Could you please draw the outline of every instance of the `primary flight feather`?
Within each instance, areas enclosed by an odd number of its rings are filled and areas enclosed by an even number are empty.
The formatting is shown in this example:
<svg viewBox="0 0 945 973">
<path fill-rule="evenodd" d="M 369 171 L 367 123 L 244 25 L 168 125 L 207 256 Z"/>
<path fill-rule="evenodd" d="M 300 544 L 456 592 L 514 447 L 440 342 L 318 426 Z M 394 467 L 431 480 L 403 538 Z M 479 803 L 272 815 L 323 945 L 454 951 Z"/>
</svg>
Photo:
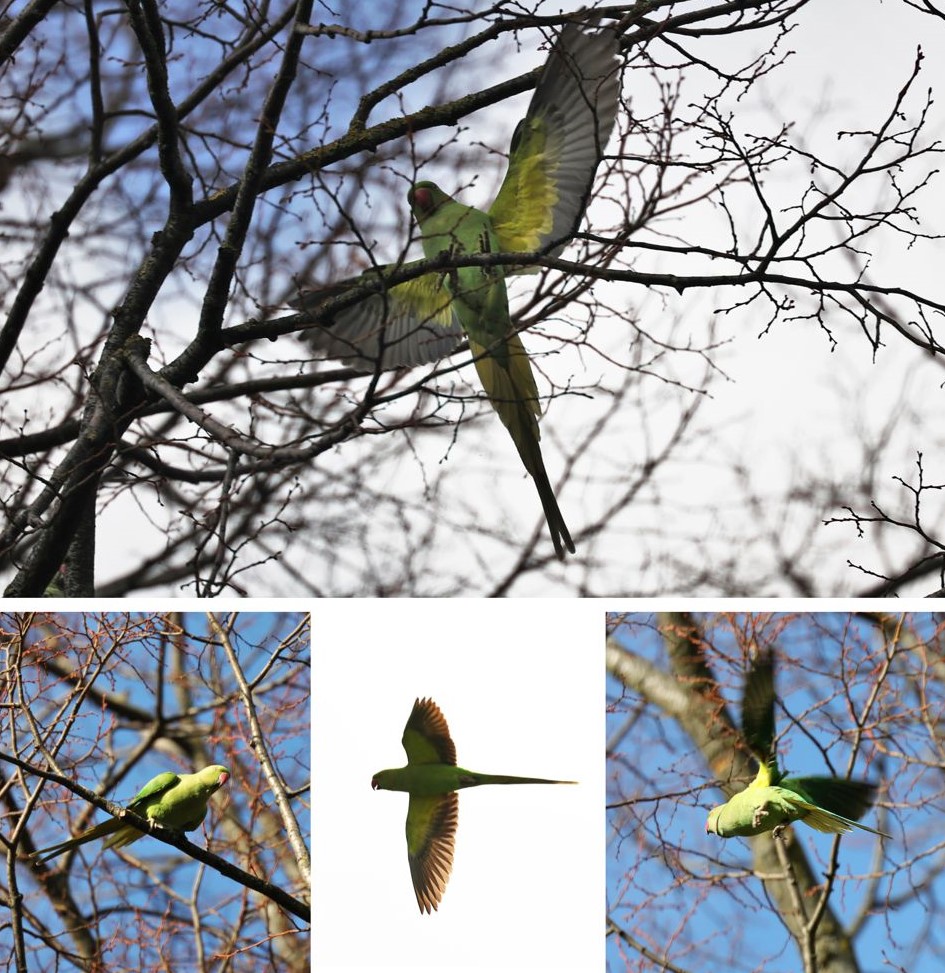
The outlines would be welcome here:
<svg viewBox="0 0 945 973">
<path fill-rule="evenodd" d="M 431 181 L 418 182 L 408 193 L 408 201 L 419 226 L 426 258 L 517 251 L 557 255 L 576 232 L 586 206 L 595 172 L 614 125 L 618 104 L 617 35 L 607 29 L 592 34 L 572 24 L 563 30 L 549 56 L 528 109 L 513 135 L 507 174 L 488 212 L 460 204 Z M 464 334 L 468 340 L 479 378 L 492 405 L 509 432 L 525 468 L 534 479 L 558 559 L 575 549 L 544 467 L 538 421 L 542 409 L 528 356 L 510 318 L 505 275 L 526 272 L 528 268 L 495 266 L 462 267 L 431 273 L 383 290 L 334 315 L 328 326 L 311 329 L 306 336 L 317 348 L 367 372 L 428 363 L 456 349 Z M 325 301 L 325 291 L 302 296 L 295 306 L 315 310 Z M 364 274 L 359 280 L 382 280 L 384 267 Z"/>
<path fill-rule="evenodd" d="M 575 782 L 525 777 L 476 773 L 456 766 L 456 751 L 444 716 L 432 698 L 416 699 L 401 740 L 407 755 L 407 766 L 379 771 L 372 779 L 372 788 L 407 792 L 409 797 L 406 827 L 408 858 L 412 881 L 420 911 L 428 914 L 438 909 L 452 868 L 456 828 L 458 821 L 458 789 L 488 784 L 570 784 Z"/>
<path fill-rule="evenodd" d="M 875 801 L 877 786 L 871 782 L 823 776 L 787 777 L 778 768 L 775 744 L 775 720 L 774 655 L 770 649 L 757 652 L 746 678 L 742 704 L 742 729 L 744 738 L 759 765 L 757 775 L 749 785 L 724 804 L 711 810 L 706 821 L 706 830 L 722 837 L 757 835 L 799 820 L 821 832 L 843 834 L 855 828 L 885 837 L 891 836 L 857 822 Z"/>
<path fill-rule="evenodd" d="M 184 832 L 195 830 L 207 815 L 209 797 L 229 781 L 230 774 L 226 767 L 213 765 L 191 774 L 162 773 L 151 779 L 128 805 L 129 810 L 166 828 Z M 143 837 L 145 833 L 113 816 L 106 821 L 89 829 L 75 837 L 32 853 L 37 864 L 98 838 L 108 836 L 102 847 L 121 848 Z"/>
</svg>

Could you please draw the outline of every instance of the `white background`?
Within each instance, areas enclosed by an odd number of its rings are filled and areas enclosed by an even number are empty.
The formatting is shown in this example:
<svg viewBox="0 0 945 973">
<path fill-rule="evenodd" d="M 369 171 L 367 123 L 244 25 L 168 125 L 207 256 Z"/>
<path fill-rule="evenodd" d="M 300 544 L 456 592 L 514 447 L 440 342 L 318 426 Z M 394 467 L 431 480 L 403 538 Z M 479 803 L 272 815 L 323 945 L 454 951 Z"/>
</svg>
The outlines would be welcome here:
<svg viewBox="0 0 945 973">
<path fill-rule="evenodd" d="M 320 970 L 438 969 L 443 970 L 600 969 L 604 961 L 604 740 L 604 610 L 578 611 L 568 603 L 414 603 L 325 603 L 313 612 L 313 814 L 314 968 Z M 435 699 L 446 717 L 461 766 L 477 771 L 578 780 L 578 786 L 488 786 L 462 791 L 453 871 L 437 913 L 420 914 L 410 879 L 405 840 L 406 795 L 370 789 L 374 772 L 406 763 L 400 739 L 416 696 Z"/>
</svg>

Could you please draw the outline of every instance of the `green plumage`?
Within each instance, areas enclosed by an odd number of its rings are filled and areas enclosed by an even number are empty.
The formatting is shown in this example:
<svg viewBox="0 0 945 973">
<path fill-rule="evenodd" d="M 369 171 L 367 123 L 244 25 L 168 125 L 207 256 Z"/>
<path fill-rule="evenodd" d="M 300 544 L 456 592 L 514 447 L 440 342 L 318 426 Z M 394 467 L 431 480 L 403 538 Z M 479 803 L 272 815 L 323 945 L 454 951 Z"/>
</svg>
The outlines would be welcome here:
<svg viewBox="0 0 945 973">
<path fill-rule="evenodd" d="M 507 174 L 488 213 L 459 203 L 430 181 L 418 182 L 407 195 L 420 229 L 426 258 L 507 252 L 559 253 L 577 230 L 587 202 L 596 169 L 613 127 L 618 105 L 617 38 L 612 30 L 588 33 L 571 24 L 563 30 L 548 59 L 527 112 L 513 135 Z M 496 265 L 454 268 L 394 286 L 338 313 L 328 326 L 308 331 L 308 339 L 320 350 L 366 372 L 427 363 L 454 350 L 466 335 L 484 391 L 507 429 L 529 474 L 535 481 L 557 557 L 576 551 L 543 463 L 538 422 L 541 411 L 537 387 L 524 346 L 511 321 L 505 282 L 506 274 L 527 272 L 527 267 Z M 296 306 L 316 311 L 330 293 L 324 290 L 301 297 Z M 377 279 L 378 271 L 370 270 L 367 279 Z"/>
<path fill-rule="evenodd" d="M 184 832 L 195 830 L 206 817 L 209 799 L 215 791 L 225 784 L 229 778 L 229 772 L 224 766 L 214 765 L 193 774 L 162 773 L 151 779 L 128 805 L 128 809 L 169 829 Z M 30 856 L 40 863 L 100 837 L 107 837 L 103 848 L 121 848 L 143 837 L 143 832 L 113 816 L 108 820 L 87 830 L 80 835 L 57 844 L 35 852 Z"/>
<path fill-rule="evenodd" d="M 785 777 L 778 767 L 775 745 L 775 717 L 774 656 L 770 649 L 757 652 L 746 678 L 742 703 L 742 732 L 746 742 L 759 764 L 758 774 L 746 789 L 736 794 L 724 804 L 711 810 L 706 821 L 706 831 L 724 837 L 757 835 L 799 820 L 821 832 L 844 834 L 855 828 L 886 837 L 890 836 L 857 822 L 875 801 L 878 786 L 870 782 L 821 776 L 803 777 Z"/>
<path fill-rule="evenodd" d="M 499 784 L 554 784 L 571 782 L 527 777 L 485 774 L 469 771 L 459 767 L 437 764 L 408 765 L 408 766 L 376 772 L 372 780 L 372 788 L 407 792 L 412 795 L 429 796 L 444 794 L 473 786 Z"/>
<path fill-rule="evenodd" d="M 453 311 L 468 338 L 477 372 L 490 402 L 510 434 L 525 468 L 535 481 L 556 553 L 560 559 L 566 549 L 573 554 L 574 544 L 559 508 L 540 452 L 538 416 L 542 413 L 537 389 L 527 354 L 511 323 L 503 266 L 459 267 L 444 275 L 444 284 L 451 294 Z M 410 192 L 409 201 L 423 232 L 422 242 L 427 258 L 435 258 L 445 251 L 455 257 L 468 254 L 497 252 L 499 247 L 490 217 L 485 213 L 454 201 L 432 183 L 423 182 Z"/>
<path fill-rule="evenodd" d="M 456 753 L 444 715 L 432 699 L 417 699 L 406 724 L 402 740 L 408 761 L 405 767 L 378 771 L 372 779 L 372 788 L 405 792 L 409 794 L 406 830 L 409 863 L 413 885 L 420 911 L 430 913 L 437 909 L 451 872 L 458 815 L 457 791 L 467 787 L 491 784 L 565 784 L 574 782 L 525 777 L 476 773 L 456 766 Z"/>
</svg>

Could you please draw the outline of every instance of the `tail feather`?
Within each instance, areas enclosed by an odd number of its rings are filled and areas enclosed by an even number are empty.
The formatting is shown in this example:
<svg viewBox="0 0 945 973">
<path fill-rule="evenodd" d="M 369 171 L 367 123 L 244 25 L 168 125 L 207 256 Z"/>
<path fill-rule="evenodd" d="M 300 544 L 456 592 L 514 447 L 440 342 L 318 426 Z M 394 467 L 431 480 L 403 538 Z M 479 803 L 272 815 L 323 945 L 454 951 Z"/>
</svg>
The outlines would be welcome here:
<svg viewBox="0 0 945 973">
<path fill-rule="evenodd" d="M 869 827 L 851 819 L 797 798 L 793 802 L 797 807 L 807 812 L 800 819 L 814 829 L 824 833 L 845 834 L 855 828 L 869 832 L 885 838 L 891 838 L 892 836 L 884 832 Z"/>
<path fill-rule="evenodd" d="M 74 848 L 92 841 L 98 838 L 115 833 L 123 826 L 121 821 L 117 818 L 111 818 L 106 821 L 87 830 L 77 837 L 69 839 L 55 845 L 33 852 L 30 857 L 34 859 L 37 864 L 46 861 Z"/>
<path fill-rule="evenodd" d="M 567 781 L 504 775 L 496 775 L 472 773 L 460 777 L 461 786 L 475 786 L 487 784 L 576 784 L 576 781 Z"/>
<path fill-rule="evenodd" d="M 563 561 L 565 548 L 573 555 L 575 547 L 560 510 L 544 465 L 540 449 L 540 431 L 537 418 L 541 413 L 537 389 L 527 354 L 518 334 L 507 337 L 501 358 L 490 353 L 472 338 L 468 341 L 474 354 L 476 368 L 490 402 L 509 432 L 525 468 L 535 481 L 545 517 L 558 558 Z"/>
</svg>

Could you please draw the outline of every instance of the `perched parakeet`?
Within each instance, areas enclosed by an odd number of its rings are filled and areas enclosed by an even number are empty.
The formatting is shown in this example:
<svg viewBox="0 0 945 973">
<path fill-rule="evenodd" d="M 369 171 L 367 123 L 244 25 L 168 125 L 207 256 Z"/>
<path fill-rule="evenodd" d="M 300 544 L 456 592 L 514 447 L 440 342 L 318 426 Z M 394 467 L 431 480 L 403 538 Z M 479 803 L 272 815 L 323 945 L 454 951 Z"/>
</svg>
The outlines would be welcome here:
<svg viewBox="0 0 945 973">
<path fill-rule="evenodd" d="M 595 172 L 614 125 L 618 104 L 617 35 L 609 29 L 591 34 L 571 24 L 563 30 L 549 56 L 525 116 L 514 130 L 507 173 L 495 200 L 487 212 L 458 203 L 432 182 L 420 182 L 409 190 L 408 201 L 420 227 L 424 255 L 431 260 L 445 253 L 455 256 L 513 251 L 557 255 L 576 232 L 586 206 Z M 540 401 L 529 359 L 510 318 L 505 275 L 526 272 L 527 267 L 496 265 L 458 268 L 427 274 L 377 293 L 333 316 L 328 325 L 310 330 L 306 336 L 316 348 L 368 372 L 428 363 L 455 350 L 465 334 L 486 394 L 510 434 L 525 467 L 535 481 L 558 558 L 575 549 L 545 470 L 539 444 Z M 302 296 L 294 305 L 315 311 L 327 296 L 324 291 Z M 378 278 L 386 268 L 379 268 L 351 283 Z"/>
<path fill-rule="evenodd" d="M 870 782 L 822 776 L 788 778 L 778 769 L 775 745 L 775 720 L 774 655 L 769 649 L 757 653 L 746 677 L 742 706 L 742 727 L 744 739 L 760 765 L 757 775 L 747 788 L 733 796 L 728 802 L 711 810 L 706 821 L 706 830 L 722 837 L 757 835 L 799 820 L 821 832 L 845 834 L 855 827 L 885 837 L 891 836 L 857 822 L 875 800 L 877 785 Z"/>
<path fill-rule="evenodd" d="M 206 817 L 209 799 L 215 791 L 227 783 L 230 776 L 228 769 L 219 765 L 213 765 L 191 774 L 162 773 L 151 779 L 128 805 L 129 810 L 166 828 L 183 832 L 195 830 Z M 129 845 L 143 836 L 143 832 L 113 816 L 108 820 L 87 830 L 76 837 L 35 852 L 31 855 L 38 863 L 57 856 L 73 848 L 107 835 L 102 847 L 117 848 Z"/>
<path fill-rule="evenodd" d="M 458 789 L 486 784 L 571 784 L 576 782 L 476 773 L 456 766 L 456 752 L 443 714 L 431 698 L 416 699 L 402 738 L 408 761 L 405 767 L 379 771 L 372 779 L 372 788 L 407 792 L 409 796 L 406 826 L 409 868 L 420 911 L 428 914 L 437 909 L 451 872 L 458 815 Z"/>
</svg>

